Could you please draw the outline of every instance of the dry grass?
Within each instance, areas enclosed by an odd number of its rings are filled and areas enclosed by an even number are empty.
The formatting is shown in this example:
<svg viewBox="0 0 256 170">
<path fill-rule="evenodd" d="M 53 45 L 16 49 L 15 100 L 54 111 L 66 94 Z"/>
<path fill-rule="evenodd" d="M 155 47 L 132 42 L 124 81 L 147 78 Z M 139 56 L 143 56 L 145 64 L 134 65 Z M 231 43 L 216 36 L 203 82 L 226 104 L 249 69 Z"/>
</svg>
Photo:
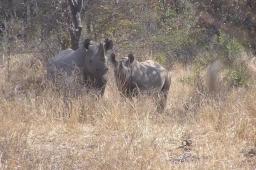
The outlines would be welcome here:
<svg viewBox="0 0 256 170">
<path fill-rule="evenodd" d="M 7 67 L 0 67 L 0 161 L 0 169 L 256 169 L 256 154 L 248 156 L 248 151 L 256 146 L 256 86 L 252 84 L 249 88 L 232 89 L 224 99 L 204 98 L 197 100 L 191 100 L 195 94 L 193 85 L 180 81 L 191 74 L 190 70 L 176 64 L 172 72 L 172 84 L 166 112 L 161 114 L 155 113 L 156 107 L 150 99 L 142 97 L 132 102 L 121 98 L 112 82 L 108 87 L 105 96 L 99 100 L 85 94 L 75 98 L 66 97 L 41 83 L 44 72 L 42 64 L 29 55 L 12 57 L 9 73 L 9 81 L 7 81 Z M 185 109 L 188 104 L 193 105 L 198 104 L 196 109 Z"/>
</svg>

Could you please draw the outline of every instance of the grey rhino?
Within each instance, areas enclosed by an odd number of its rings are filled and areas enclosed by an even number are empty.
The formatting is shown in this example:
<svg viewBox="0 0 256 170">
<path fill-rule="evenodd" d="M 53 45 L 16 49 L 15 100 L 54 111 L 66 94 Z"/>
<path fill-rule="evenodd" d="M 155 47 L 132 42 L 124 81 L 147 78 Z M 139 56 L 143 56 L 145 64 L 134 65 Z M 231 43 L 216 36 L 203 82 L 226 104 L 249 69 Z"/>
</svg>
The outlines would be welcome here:
<svg viewBox="0 0 256 170">
<path fill-rule="evenodd" d="M 159 97 L 158 110 L 162 110 L 166 107 L 167 98 L 170 87 L 171 81 L 170 76 L 167 70 L 159 64 L 151 60 L 147 60 L 143 62 L 139 62 L 134 58 L 133 54 L 129 54 L 128 57 L 124 57 L 118 60 L 116 60 L 115 54 L 111 54 L 111 62 L 114 67 L 114 74 L 118 90 L 125 96 L 128 97 L 137 96 L 139 93 L 153 95 Z"/>
<path fill-rule="evenodd" d="M 106 64 L 106 58 L 110 58 L 105 54 L 111 55 L 113 47 L 113 43 L 112 40 L 107 39 L 102 43 L 97 43 L 89 39 L 85 39 L 84 41 L 77 50 L 67 49 L 62 51 L 57 55 L 53 58 L 48 61 L 47 68 L 47 78 L 51 80 L 56 83 L 60 76 L 57 75 L 62 75 L 61 83 L 67 83 L 67 79 L 71 85 L 75 81 L 74 77 L 78 78 L 79 82 L 83 84 L 91 87 L 97 90 L 102 95 L 104 94 L 105 88 L 107 82 L 106 75 L 108 68 Z M 62 82 L 63 78 L 65 82 Z"/>
</svg>

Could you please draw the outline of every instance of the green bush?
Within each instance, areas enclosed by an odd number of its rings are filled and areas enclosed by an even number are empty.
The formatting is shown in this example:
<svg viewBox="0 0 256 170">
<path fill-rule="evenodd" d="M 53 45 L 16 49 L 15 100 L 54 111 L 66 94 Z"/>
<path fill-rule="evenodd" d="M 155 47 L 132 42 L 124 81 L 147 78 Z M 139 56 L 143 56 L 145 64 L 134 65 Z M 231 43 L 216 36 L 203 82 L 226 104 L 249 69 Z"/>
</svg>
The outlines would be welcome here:
<svg viewBox="0 0 256 170">
<path fill-rule="evenodd" d="M 250 75 L 247 68 L 245 64 L 239 64 L 241 65 L 236 65 L 231 68 L 230 69 L 227 74 L 228 80 L 230 85 L 234 87 L 236 87 L 247 86 L 249 82 L 250 78 Z"/>
<path fill-rule="evenodd" d="M 160 52 L 154 55 L 155 56 L 154 59 L 156 61 L 160 64 L 164 65 L 165 63 L 166 65 L 167 58 L 165 53 L 160 53 Z"/>
<path fill-rule="evenodd" d="M 233 37 L 226 34 L 222 32 L 219 37 L 219 43 L 223 48 L 224 56 L 225 58 L 223 59 L 230 61 L 228 62 L 233 62 L 242 52 L 243 50 L 244 52 L 244 47 L 242 45 L 238 40 Z"/>
</svg>

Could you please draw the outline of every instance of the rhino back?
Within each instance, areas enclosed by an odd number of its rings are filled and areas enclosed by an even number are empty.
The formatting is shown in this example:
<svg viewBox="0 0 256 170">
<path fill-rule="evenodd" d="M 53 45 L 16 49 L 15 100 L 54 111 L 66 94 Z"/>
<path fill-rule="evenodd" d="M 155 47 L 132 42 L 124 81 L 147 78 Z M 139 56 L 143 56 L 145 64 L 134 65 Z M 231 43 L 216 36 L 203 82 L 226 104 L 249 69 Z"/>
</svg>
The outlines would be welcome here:
<svg viewBox="0 0 256 170">
<path fill-rule="evenodd" d="M 69 48 L 68 49 L 60 51 L 53 59 L 53 60 L 57 61 L 58 60 L 69 55 L 75 51 Z"/>
<path fill-rule="evenodd" d="M 69 75 L 72 73 L 76 65 L 81 70 L 84 64 L 83 49 L 79 49 L 75 51 L 71 49 L 67 49 L 67 50 L 62 51 L 48 62 L 47 69 L 48 74 L 54 74 L 58 71 L 63 71 L 67 73 Z"/>
<path fill-rule="evenodd" d="M 55 57 L 54 57 L 52 61 L 53 61 L 54 64 L 64 67 L 72 67 L 74 64 L 78 66 L 79 67 L 83 67 L 84 63 L 84 60 L 83 53 L 82 49 L 79 49 L 75 51 L 71 50 L 67 50 L 67 51 L 65 50 L 61 52 Z"/>
<path fill-rule="evenodd" d="M 163 87 L 167 73 L 166 69 L 161 66 L 161 65 L 150 60 L 139 63 L 139 61 L 134 68 L 133 71 L 132 79 L 137 85 L 141 90 L 159 90 Z"/>
</svg>

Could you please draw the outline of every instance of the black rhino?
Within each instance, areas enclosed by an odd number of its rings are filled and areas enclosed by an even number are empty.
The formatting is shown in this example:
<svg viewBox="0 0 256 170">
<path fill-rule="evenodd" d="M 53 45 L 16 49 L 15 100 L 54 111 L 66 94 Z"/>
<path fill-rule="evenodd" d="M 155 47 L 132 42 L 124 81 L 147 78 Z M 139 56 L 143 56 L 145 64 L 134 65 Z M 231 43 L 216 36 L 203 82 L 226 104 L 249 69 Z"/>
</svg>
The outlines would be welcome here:
<svg viewBox="0 0 256 170">
<path fill-rule="evenodd" d="M 72 84 L 76 79 L 80 83 L 82 83 L 87 86 L 89 86 L 99 92 L 100 96 L 104 94 L 105 88 L 107 82 L 106 75 L 108 68 L 106 62 L 107 58 L 112 54 L 113 44 L 112 40 L 107 39 L 102 43 L 97 43 L 89 39 L 85 39 L 83 43 L 77 50 L 67 49 L 62 51 L 57 55 L 53 58 L 48 61 L 47 68 L 47 78 L 51 80 L 55 83 L 60 79 L 60 74 L 62 77 L 60 82 L 66 84 Z"/>
<path fill-rule="evenodd" d="M 147 60 L 143 62 L 139 62 L 134 58 L 133 54 L 129 54 L 128 57 L 124 57 L 119 60 L 116 60 L 115 54 L 111 54 L 111 61 L 114 67 L 114 74 L 116 82 L 118 89 L 124 96 L 128 97 L 137 96 L 139 93 L 152 95 L 159 98 L 158 105 L 158 110 L 162 110 L 165 108 L 170 87 L 171 81 L 169 73 L 164 67 L 157 63 L 151 60 Z"/>
</svg>

